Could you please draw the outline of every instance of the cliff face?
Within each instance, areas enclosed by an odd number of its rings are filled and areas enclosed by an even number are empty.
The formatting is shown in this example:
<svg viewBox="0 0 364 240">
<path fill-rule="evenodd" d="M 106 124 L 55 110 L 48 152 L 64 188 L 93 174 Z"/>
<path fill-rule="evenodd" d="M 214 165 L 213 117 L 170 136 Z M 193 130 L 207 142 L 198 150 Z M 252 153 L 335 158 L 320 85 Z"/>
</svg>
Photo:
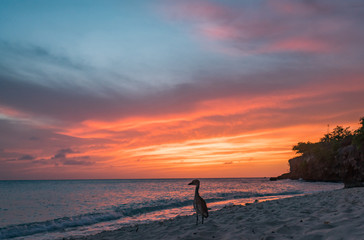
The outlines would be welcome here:
<svg viewBox="0 0 364 240">
<path fill-rule="evenodd" d="M 359 151 L 355 145 L 347 145 L 337 150 L 336 154 L 334 154 L 329 158 L 321 158 L 316 154 L 304 154 L 301 156 L 293 158 L 289 160 L 290 172 L 279 176 L 278 179 L 301 179 L 311 181 L 343 181 L 347 187 L 359 185 L 364 181 L 364 156 L 363 152 Z"/>
</svg>

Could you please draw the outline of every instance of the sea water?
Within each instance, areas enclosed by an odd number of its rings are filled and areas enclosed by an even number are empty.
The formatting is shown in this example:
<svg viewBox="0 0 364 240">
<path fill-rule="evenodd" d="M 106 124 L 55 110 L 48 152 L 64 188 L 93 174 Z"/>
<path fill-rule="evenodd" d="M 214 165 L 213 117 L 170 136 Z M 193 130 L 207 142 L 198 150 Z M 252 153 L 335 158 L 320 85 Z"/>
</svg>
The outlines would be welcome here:
<svg viewBox="0 0 364 240">
<path fill-rule="evenodd" d="M 95 234 L 105 230 L 113 230 L 125 226 L 172 218 L 177 216 L 190 215 L 194 213 L 192 205 L 195 187 L 187 184 L 193 179 L 141 179 L 139 180 L 60 180 L 38 181 L 0 181 L 0 239 L 59 239 L 65 237 Z M 308 182 L 287 180 L 271 181 L 266 178 L 234 178 L 232 179 L 201 179 L 200 195 L 205 199 L 210 211 L 218 210 L 227 205 L 238 204 L 244 204 L 258 200 L 262 201 L 308 194 L 321 191 L 327 191 L 342 188 L 344 184 L 336 183 Z"/>
</svg>

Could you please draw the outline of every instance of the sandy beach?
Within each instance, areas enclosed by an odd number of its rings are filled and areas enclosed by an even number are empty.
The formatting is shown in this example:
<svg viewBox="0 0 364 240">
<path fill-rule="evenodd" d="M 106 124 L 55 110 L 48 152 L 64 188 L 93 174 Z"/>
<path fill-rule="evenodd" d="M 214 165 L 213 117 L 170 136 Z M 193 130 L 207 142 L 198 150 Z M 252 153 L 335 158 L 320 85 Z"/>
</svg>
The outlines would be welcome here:
<svg viewBox="0 0 364 240">
<path fill-rule="evenodd" d="M 115 231 L 106 231 L 96 235 L 79 238 L 92 240 L 143 239 L 267 239 L 305 239 L 309 240 L 330 239 L 364 239 L 364 188 L 354 188 L 350 189 L 343 189 L 284 199 L 249 204 L 245 206 L 230 206 L 218 211 L 211 212 L 209 217 L 203 225 L 195 226 L 195 215 L 191 216 L 183 216 L 160 222 L 154 222 L 147 224 L 142 224 L 129 227 L 125 227 Z"/>
</svg>

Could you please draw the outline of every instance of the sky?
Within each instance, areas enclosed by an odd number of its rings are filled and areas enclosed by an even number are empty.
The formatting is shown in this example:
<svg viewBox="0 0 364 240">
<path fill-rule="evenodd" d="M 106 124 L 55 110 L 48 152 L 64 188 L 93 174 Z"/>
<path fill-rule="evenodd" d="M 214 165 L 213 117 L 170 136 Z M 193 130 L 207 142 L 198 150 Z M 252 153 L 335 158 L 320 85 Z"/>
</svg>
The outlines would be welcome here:
<svg viewBox="0 0 364 240">
<path fill-rule="evenodd" d="M 144 178 L 265 177 L 280 175 L 289 170 L 288 159 L 295 156 L 292 147 L 299 141 L 316 141 L 337 125 L 350 126 L 352 130 L 358 128 L 359 119 L 364 116 L 364 2 L 360 0 L 246 0 L 242 1 L 182 0 L 127 1 L 65 0 L 0 0 L 0 179 L 89 179 Z"/>
</svg>

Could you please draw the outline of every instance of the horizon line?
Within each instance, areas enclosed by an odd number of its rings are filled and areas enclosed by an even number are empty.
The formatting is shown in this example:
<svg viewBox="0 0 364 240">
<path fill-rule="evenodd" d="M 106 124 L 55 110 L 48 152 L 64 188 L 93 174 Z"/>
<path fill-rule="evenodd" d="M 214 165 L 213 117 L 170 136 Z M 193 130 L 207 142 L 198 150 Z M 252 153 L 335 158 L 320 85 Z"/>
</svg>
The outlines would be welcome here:
<svg viewBox="0 0 364 240">
<path fill-rule="evenodd" d="M 186 177 L 180 178 L 176 177 L 178 178 L 99 178 L 91 179 L 93 178 L 87 179 L 88 178 L 82 179 L 0 179 L 0 181 L 77 181 L 100 180 L 168 180 L 187 179 L 196 179 L 196 178 L 197 177 L 190 177 L 192 178 Z M 197 178 L 197 179 L 242 179 L 240 178 L 251 179 L 263 178 L 269 179 L 270 177 L 265 176 L 267 177 L 205 177 Z"/>
</svg>

